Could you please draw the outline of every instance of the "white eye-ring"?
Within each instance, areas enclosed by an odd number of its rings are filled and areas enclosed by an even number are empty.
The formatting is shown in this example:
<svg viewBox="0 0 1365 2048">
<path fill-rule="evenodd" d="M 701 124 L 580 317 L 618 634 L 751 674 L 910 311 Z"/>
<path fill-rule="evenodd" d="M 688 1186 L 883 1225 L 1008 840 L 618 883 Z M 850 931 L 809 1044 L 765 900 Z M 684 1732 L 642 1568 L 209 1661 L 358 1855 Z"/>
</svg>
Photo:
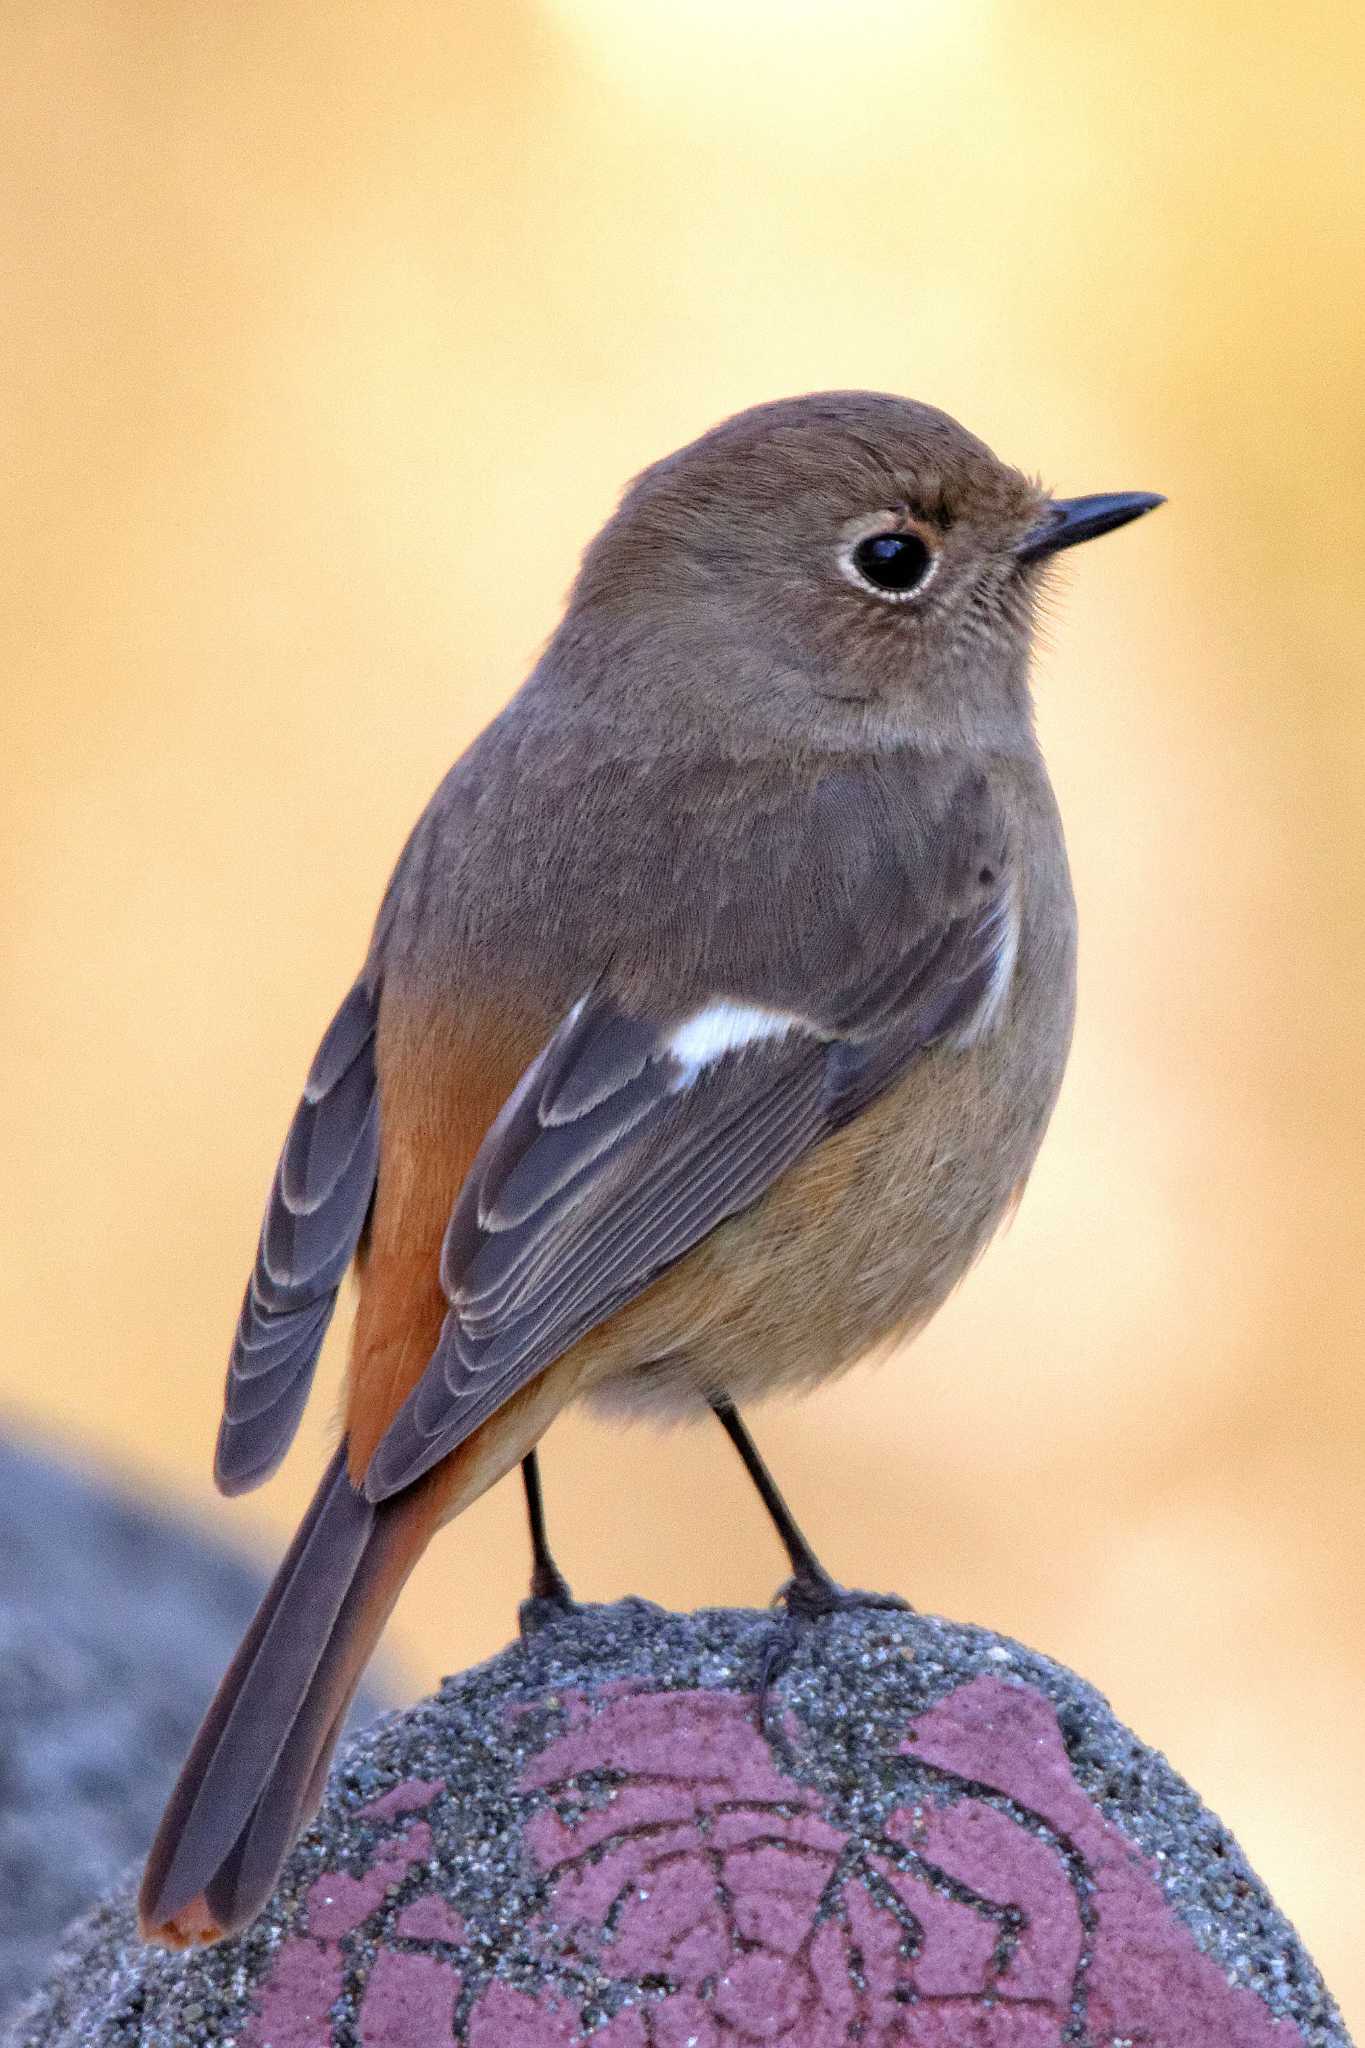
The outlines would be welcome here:
<svg viewBox="0 0 1365 2048">
<path fill-rule="evenodd" d="M 902 603 L 918 598 L 936 573 L 940 554 L 916 527 L 893 524 L 889 517 L 886 523 L 852 538 L 840 553 L 840 567 L 847 579 L 858 587 L 888 602 Z"/>
</svg>

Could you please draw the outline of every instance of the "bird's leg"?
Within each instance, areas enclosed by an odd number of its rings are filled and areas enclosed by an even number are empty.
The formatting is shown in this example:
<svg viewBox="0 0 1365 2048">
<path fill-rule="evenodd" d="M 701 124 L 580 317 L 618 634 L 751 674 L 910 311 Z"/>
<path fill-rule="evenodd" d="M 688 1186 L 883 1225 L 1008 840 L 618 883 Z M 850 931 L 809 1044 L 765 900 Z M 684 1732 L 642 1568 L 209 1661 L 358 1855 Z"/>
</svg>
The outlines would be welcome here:
<svg viewBox="0 0 1365 2048">
<path fill-rule="evenodd" d="M 793 1572 L 792 1585 L 806 1602 L 816 1603 L 841 1590 L 819 1561 L 793 1515 L 741 1418 L 728 1400 L 715 1397 L 710 1405 L 735 1447 L 787 1553 Z"/>
<path fill-rule="evenodd" d="M 802 1627 L 839 1611 L 858 1609 L 908 1610 L 908 1602 L 897 1596 L 843 1588 L 820 1563 L 733 1405 L 723 1397 L 712 1398 L 711 1407 L 734 1445 L 789 1557 L 793 1575 L 780 1594 L 788 1622 L 766 1657 L 759 1690 L 762 1700 L 794 1653 Z"/>
<path fill-rule="evenodd" d="M 529 1599 L 521 1607 L 521 1634 L 527 1636 L 553 1617 L 574 1613 L 576 1607 L 568 1583 L 557 1566 L 549 1546 L 537 1454 L 533 1449 L 522 1461 L 521 1470 L 525 1495 L 532 1554 L 532 1570 Z"/>
</svg>

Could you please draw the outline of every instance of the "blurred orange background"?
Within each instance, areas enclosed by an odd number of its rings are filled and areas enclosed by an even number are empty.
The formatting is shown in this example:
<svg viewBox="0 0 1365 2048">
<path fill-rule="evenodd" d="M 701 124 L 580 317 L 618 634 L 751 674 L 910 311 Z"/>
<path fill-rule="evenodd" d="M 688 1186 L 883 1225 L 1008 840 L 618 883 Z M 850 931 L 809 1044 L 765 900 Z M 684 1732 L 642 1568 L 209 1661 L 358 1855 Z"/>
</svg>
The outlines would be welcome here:
<svg viewBox="0 0 1365 2048">
<path fill-rule="evenodd" d="M 0 1397 L 12 1414 L 270 1555 L 295 1523 L 321 1463 L 344 1334 L 335 1332 L 303 1443 L 264 1494 L 220 1504 L 207 1478 L 223 1360 L 276 1148 L 318 1034 L 361 957 L 380 886 L 438 775 L 521 678 L 555 619 L 579 550 L 638 467 L 740 405 L 805 388 L 862 384 L 931 398 L 1063 491 L 1161 488 L 1166 511 L 1069 562 L 1038 676 L 1040 722 L 1068 825 L 1084 931 L 1079 1034 L 1061 1107 L 1020 1219 L 912 1353 L 756 1423 L 791 1498 L 840 1575 L 1021 1636 L 1085 1672 L 1232 1824 L 1359 2026 L 1365 2018 L 1362 1521 L 1362 750 L 1363 22 L 1358 6 L 1253 4 L 751 0 L 401 0 L 7 0 L 0 35 L 11 134 L 4 206 L 5 568 L 6 1307 Z M 571 1417 L 544 1446 L 556 1547 L 583 1597 L 637 1590 L 674 1605 L 764 1601 L 781 1575 L 777 1551 L 718 1430 L 624 1437 Z M 505 1640 L 526 1567 L 519 1495 L 506 1484 L 435 1545 L 390 1629 L 391 1662 L 414 1692 Z"/>
</svg>

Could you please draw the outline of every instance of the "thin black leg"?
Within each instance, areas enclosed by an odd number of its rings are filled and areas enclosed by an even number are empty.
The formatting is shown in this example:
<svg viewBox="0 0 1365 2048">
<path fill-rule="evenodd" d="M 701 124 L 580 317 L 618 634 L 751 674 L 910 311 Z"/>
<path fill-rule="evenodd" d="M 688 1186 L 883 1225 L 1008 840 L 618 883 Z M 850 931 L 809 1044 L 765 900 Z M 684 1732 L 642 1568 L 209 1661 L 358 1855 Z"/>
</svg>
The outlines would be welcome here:
<svg viewBox="0 0 1365 2048">
<path fill-rule="evenodd" d="M 533 1449 L 521 1462 L 532 1552 L 531 1602 L 545 1602 L 566 1611 L 574 1605 L 569 1585 L 557 1565 L 549 1547 L 537 1454 Z"/>
<path fill-rule="evenodd" d="M 766 1655 L 759 1690 L 764 1712 L 769 1689 L 794 1654 L 800 1631 L 814 1621 L 840 1612 L 867 1609 L 905 1610 L 908 1604 L 898 1596 L 845 1589 L 825 1570 L 794 1518 L 772 1476 L 731 1402 L 718 1396 L 710 1404 L 738 1452 L 791 1561 L 793 1577 L 780 1594 L 788 1617 Z"/>
<path fill-rule="evenodd" d="M 790 1510 L 774 1479 L 736 1410 L 728 1400 L 717 1398 L 710 1402 L 713 1410 L 735 1447 L 788 1555 L 796 1583 L 803 1589 L 822 1593 L 835 1590 L 836 1583 L 821 1564 Z"/>
</svg>

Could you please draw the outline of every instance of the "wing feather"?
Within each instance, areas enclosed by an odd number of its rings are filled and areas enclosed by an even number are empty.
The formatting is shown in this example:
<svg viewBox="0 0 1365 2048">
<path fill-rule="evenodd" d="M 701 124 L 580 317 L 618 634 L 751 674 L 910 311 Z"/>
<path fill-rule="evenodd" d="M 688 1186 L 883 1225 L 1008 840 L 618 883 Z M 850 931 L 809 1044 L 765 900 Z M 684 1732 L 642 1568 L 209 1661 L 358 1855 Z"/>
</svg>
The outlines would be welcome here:
<svg viewBox="0 0 1365 2048">
<path fill-rule="evenodd" d="M 378 1107 L 374 1055 L 378 995 L 363 979 L 349 992 L 324 1036 L 314 1060 L 273 1181 L 254 1269 L 247 1288 L 230 1357 L 215 1462 L 215 1481 L 224 1493 L 238 1493 L 262 1482 L 280 1463 L 297 1428 L 342 1279 L 355 1254 L 374 1190 L 378 1160 Z"/>
</svg>

